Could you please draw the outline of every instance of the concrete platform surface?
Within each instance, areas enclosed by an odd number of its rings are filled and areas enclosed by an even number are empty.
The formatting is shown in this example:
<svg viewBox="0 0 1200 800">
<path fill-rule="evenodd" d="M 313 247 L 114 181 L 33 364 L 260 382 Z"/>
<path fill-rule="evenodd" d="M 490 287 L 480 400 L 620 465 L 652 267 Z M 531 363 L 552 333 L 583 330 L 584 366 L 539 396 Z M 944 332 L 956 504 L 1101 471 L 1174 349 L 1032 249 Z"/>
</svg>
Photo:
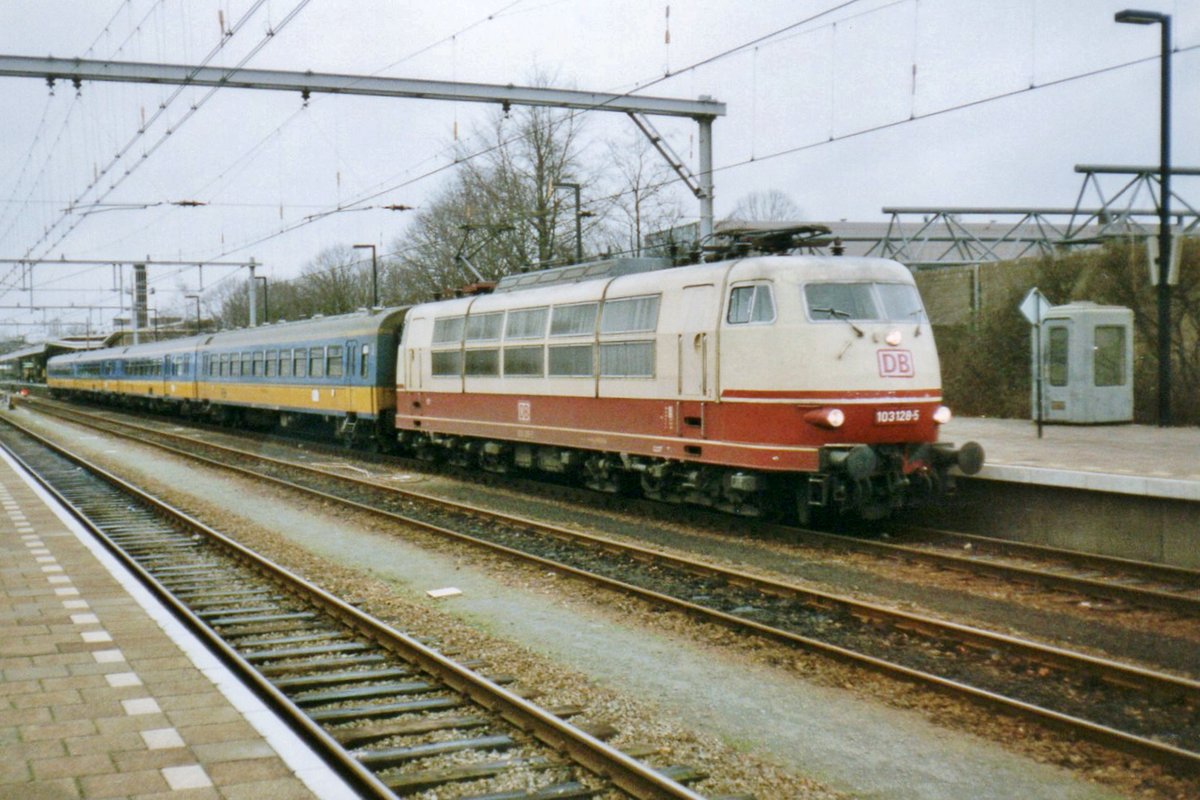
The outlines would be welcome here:
<svg viewBox="0 0 1200 800">
<path fill-rule="evenodd" d="M 1185 500 L 1200 501 L 1200 427 L 1159 428 L 1141 425 L 1044 425 L 1040 440 L 1035 421 L 960 417 L 943 426 L 941 439 L 958 444 L 974 439 L 984 447 L 986 459 L 978 478 Z"/>
<path fill-rule="evenodd" d="M 0 751 L 0 797 L 52 798 L 166 797 L 299 800 L 312 797 L 349 798 L 355 795 L 105 551 L 70 519 L 50 506 L 49 499 L 0 451 Z"/>
</svg>

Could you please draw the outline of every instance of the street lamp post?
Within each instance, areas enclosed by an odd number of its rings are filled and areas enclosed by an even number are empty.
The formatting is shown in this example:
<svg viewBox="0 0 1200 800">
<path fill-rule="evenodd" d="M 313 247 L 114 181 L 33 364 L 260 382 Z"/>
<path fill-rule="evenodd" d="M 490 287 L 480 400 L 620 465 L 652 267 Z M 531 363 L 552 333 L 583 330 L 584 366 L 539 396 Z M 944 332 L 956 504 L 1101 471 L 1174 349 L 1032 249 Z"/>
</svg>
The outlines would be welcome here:
<svg viewBox="0 0 1200 800">
<path fill-rule="evenodd" d="M 1169 278 L 1171 257 L 1170 208 L 1170 88 L 1171 66 L 1171 16 L 1160 12 L 1126 9 L 1114 15 L 1115 22 L 1142 25 L 1159 24 L 1161 29 L 1160 132 L 1160 189 L 1157 299 L 1158 329 L 1158 425 L 1163 428 L 1172 424 L 1170 393 L 1171 385 L 1170 351 L 1171 293 Z"/>
<path fill-rule="evenodd" d="M 196 334 L 200 334 L 200 322 L 201 318 L 200 301 L 200 296 L 197 294 L 187 294 L 184 299 L 191 299 L 195 301 L 196 309 Z"/>
<path fill-rule="evenodd" d="M 371 249 L 372 271 L 372 300 L 371 307 L 375 308 L 379 306 L 378 295 L 378 284 L 377 255 L 376 246 L 373 244 L 354 244 L 353 249 Z"/>
<path fill-rule="evenodd" d="M 575 213 L 575 229 L 576 263 L 583 263 L 582 238 L 581 221 L 582 217 L 581 208 L 581 185 L 577 182 L 568 182 L 560 181 L 555 183 L 555 189 L 568 188 L 573 189 L 574 193 Z"/>
<path fill-rule="evenodd" d="M 264 276 L 255 276 L 254 280 L 262 282 L 263 304 L 263 323 L 265 324 L 269 322 L 269 308 L 268 297 L 267 278 Z"/>
</svg>

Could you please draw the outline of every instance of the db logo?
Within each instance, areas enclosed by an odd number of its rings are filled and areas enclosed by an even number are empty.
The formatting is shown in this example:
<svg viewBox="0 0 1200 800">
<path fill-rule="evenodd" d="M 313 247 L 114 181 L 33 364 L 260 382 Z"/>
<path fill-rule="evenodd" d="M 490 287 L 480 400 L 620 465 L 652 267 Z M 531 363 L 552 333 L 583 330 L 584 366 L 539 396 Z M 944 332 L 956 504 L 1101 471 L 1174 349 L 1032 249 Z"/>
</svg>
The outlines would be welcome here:
<svg viewBox="0 0 1200 800">
<path fill-rule="evenodd" d="M 880 377 L 905 378 L 914 377 L 914 365 L 911 351 L 905 350 L 879 350 L 877 355 Z"/>
</svg>

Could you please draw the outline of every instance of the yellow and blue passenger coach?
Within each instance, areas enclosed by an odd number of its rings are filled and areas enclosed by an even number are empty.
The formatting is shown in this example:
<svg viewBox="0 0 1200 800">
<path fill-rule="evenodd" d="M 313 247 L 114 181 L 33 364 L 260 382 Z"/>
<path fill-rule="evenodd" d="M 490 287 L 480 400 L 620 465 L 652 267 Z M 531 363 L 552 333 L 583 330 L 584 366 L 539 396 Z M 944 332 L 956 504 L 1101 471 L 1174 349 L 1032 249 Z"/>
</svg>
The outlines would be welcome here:
<svg viewBox="0 0 1200 800">
<path fill-rule="evenodd" d="M 287 427 L 309 425 L 325 428 L 347 441 L 383 441 L 394 429 L 396 351 L 404 309 L 389 309 L 222 332 L 146 344 L 90 351 L 55 357 L 48 362 L 48 386 L 56 396 L 72 396 L 156 410 L 172 410 L 225 422 Z"/>
</svg>

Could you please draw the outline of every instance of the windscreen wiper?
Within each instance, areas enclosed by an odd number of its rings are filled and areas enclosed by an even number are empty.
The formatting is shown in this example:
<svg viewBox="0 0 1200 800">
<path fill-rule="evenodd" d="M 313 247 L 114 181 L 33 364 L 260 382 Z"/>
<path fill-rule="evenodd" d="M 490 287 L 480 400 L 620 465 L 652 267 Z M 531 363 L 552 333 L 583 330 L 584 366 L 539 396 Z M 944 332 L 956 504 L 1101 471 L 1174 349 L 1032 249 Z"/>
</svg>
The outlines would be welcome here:
<svg viewBox="0 0 1200 800">
<path fill-rule="evenodd" d="M 811 308 L 812 313 L 823 313 L 827 314 L 831 317 L 842 319 L 852 328 L 858 337 L 864 337 L 864 332 L 852 320 L 851 314 L 843 310 L 830 307 L 823 308 Z"/>
</svg>

